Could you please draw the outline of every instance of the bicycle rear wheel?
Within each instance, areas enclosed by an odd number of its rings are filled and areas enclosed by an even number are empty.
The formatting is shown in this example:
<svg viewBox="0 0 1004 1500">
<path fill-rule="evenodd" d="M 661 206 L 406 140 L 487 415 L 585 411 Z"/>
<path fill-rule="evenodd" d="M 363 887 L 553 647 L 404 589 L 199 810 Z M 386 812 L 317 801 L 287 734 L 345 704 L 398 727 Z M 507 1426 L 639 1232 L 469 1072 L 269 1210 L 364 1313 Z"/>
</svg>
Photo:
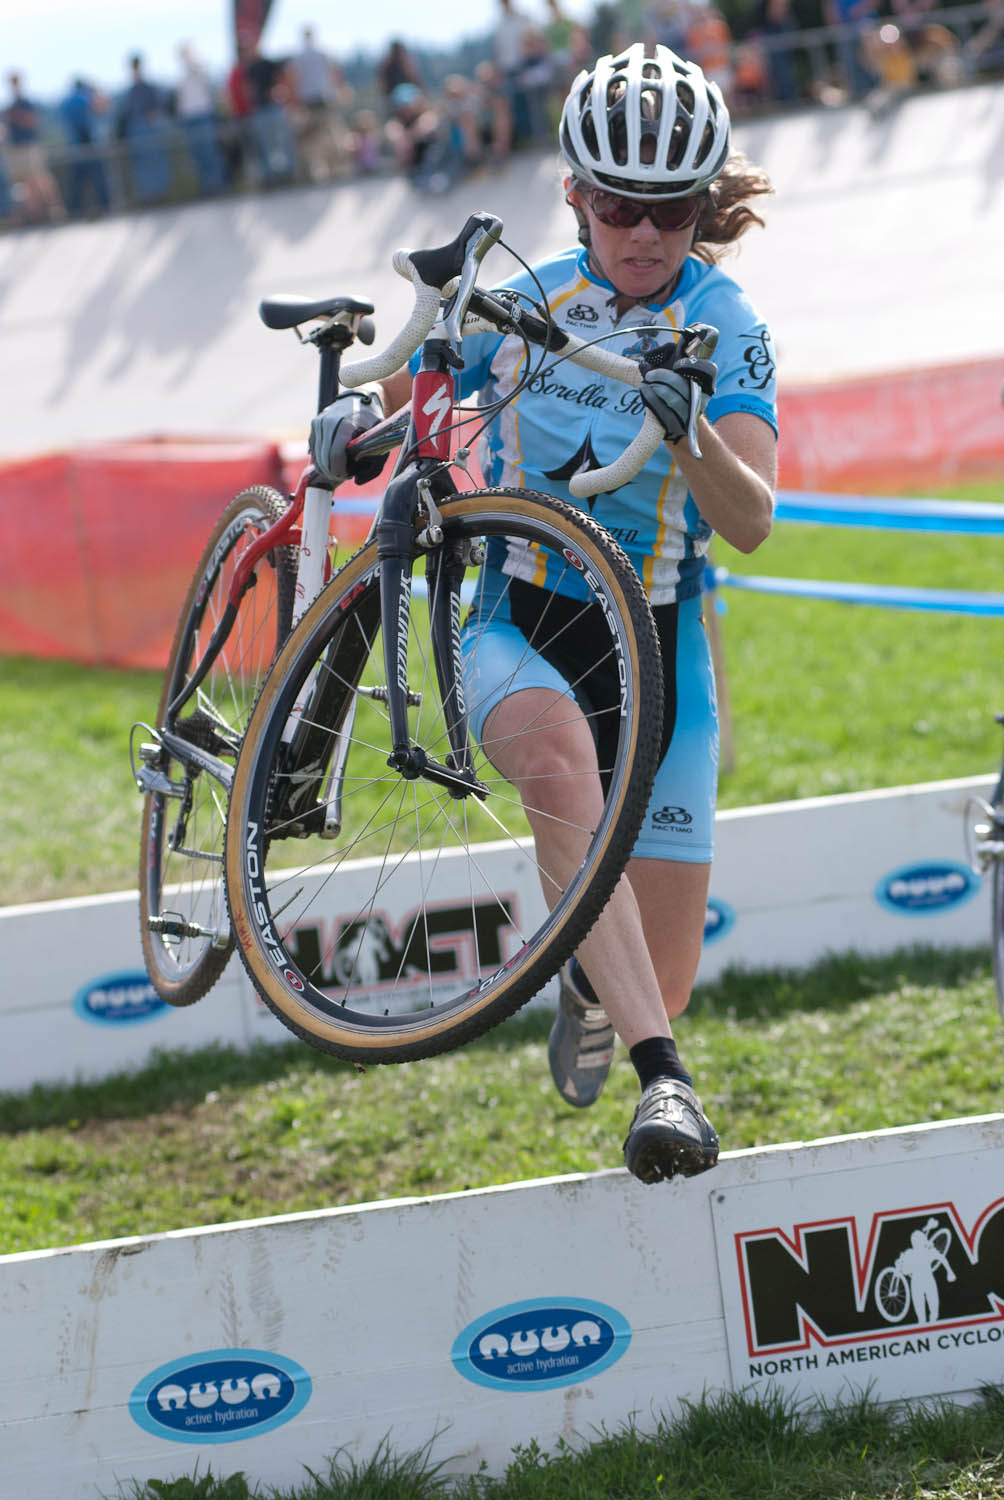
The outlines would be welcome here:
<svg viewBox="0 0 1004 1500">
<path fill-rule="evenodd" d="M 391 743 L 386 706 L 377 545 L 372 540 L 338 573 L 291 634 L 266 681 L 246 732 L 231 794 L 226 846 L 226 886 L 239 951 L 254 984 L 280 1020 L 308 1043 L 345 1058 L 376 1063 L 427 1057 L 454 1048 L 495 1025 L 540 991 L 585 935 L 612 893 L 632 849 L 645 810 L 659 751 L 662 715 L 662 673 L 656 629 L 637 573 L 607 533 L 574 507 L 525 491 L 491 490 L 460 495 L 441 504 L 444 554 L 476 580 L 483 544 L 515 537 L 564 578 L 577 576 L 600 629 L 576 645 L 584 673 L 597 659 L 613 665 L 616 701 L 608 709 L 602 813 L 571 835 L 582 859 L 565 889 L 539 890 L 534 847 L 520 799 L 473 741 L 469 744 L 479 793 L 462 797 L 422 776 L 408 780 L 387 764 Z M 417 575 L 410 598 L 409 727 L 413 743 L 443 763 L 446 717 L 465 691 L 428 642 L 435 581 L 423 592 Z M 548 631 L 576 631 L 575 618 L 548 626 L 546 612 L 532 645 L 543 652 Z M 468 663 L 464 680 L 476 682 L 476 663 Z"/>
<path fill-rule="evenodd" d="M 144 748 L 145 770 L 156 775 L 157 789 L 145 795 L 141 831 L 140 874 L 140 933 L 148 975 L 160 997 L 173 1006 L 188 1006 L 202 997 L 223 973 L 233 946 L 222 883 L 226 788 L 208 772 L 170 752 L 160 739 L 171 705 L 198 666 L 225 605 L 237 563 L 250 545 L 286 511 L 288 499 L 268 486 L 253 486 L 237 495 L 226 507 L 211 535 L 192 579 L 172 644 L 157 713 L 157 743 Z M 169 726 L 182 740 L 232 765 L 262 681 L 290 628 L 296 580 L 295 550 L 286 546 L 266 555 L 257 566 L 255 585 L 244 595 L 229 637 L 201 684 Z"/>
</svg>

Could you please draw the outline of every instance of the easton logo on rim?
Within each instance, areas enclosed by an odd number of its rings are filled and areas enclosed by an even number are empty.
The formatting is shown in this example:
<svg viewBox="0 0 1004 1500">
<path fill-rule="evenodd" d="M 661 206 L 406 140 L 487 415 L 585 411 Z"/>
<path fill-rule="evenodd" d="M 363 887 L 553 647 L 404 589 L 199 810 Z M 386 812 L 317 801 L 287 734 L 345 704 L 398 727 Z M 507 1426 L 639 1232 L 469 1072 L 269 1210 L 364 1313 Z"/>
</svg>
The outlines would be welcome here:
<svg viewBox="0 0 1004 1500">
<path fill-rule="evenodd" d="M 173 1441 L 196 1443 L 223 1443 L 258 1435 L 284 1424 L 303 1409 L 313 1392 L 310 1377 L 299 1364 L 282 1356 L 252 1349 L 223 1349 L 206 1351 L 164 1364 L 137 1383 L 129 1399 L 130 1413 L 137 1424 L 156 1436 Z"/>
<path fill-rule="evenodd" d="M 629 1323 L 619 1312 L 603 1303 L 580 1299 L 544 1298 L 510 1304 L 494 1309 L 469 1324 L 456 1339 L 450 1356 L 459 1373 L 471 1382 L 497 1389 L 531 1391 L 557 1388 L 586 1380 L 608 1368 L 626 1352 L 632 1336 Z"/>
</svg>

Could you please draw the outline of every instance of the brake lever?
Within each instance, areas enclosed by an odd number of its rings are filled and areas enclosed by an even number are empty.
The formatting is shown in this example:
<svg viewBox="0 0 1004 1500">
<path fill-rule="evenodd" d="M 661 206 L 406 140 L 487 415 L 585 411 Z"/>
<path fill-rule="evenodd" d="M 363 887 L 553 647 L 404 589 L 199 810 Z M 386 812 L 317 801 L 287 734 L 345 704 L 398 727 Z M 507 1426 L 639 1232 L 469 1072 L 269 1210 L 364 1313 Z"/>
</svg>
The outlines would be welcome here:
<svg viewBox="0 0 1004 1500">
<path fill-rule="evenodd" d="M 462 337 L 462 326 L 481 263 L 487 253 L 500 239 L 503 226 L 501 221 L 493 216 L 484 215 L 468 245 L 457 287 L 452 296 L 450 308 L 444 320 L 445 337 L 454 348 L 459 348 Z"/>
<path fill-rule="evenodd" d="M 690 453 L 697 460 L 702 459 L 702 452 L 699 445 L 697 434 L 697 423 L 699 414 L 701 391 L 695 381 L 690 381 L 689 406 L 687 429 L 687 442 Z"/>
<path fill-rule="evenodd" d="M 718 338 L 718 330 L 711 325 L 697 323 L 690 328 L 690 337 L 686 340 L 683 353 L 689 358 L 711 360 L 717 346 Z M 696 382 L 691 382 L 687 430 L 688 447 L 693 457 L 699 461 L 702 457 L 697 435 L 701 391 Z"/>
</svg>

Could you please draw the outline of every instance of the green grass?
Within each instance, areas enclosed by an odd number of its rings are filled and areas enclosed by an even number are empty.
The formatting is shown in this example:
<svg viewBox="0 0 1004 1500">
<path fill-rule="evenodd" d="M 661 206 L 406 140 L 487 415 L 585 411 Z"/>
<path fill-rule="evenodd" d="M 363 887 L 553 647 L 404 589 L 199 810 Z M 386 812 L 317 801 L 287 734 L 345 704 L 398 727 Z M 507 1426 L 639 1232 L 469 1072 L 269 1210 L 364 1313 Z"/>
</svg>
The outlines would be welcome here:
<svg viewBox="0 0 1004 1500">
<path fill-rule="evenodd" d="M 722 623 L 736 743 L 736 768 L 722 780 L 721 805 L 734 806 L 971 775 L 1000 764 L 1000 732 L 992 716 L 1004 708 L 1004 620 L 757 595 L 726 588 L 720 591 L 727 610 Z M 866 529 L 780 523 L 760 551 L 746 558 L 717 543 L 714 560 L 736 573 L 1002 592 L 1004 537 L 977 538 L 939 533 L 892 533 Z M 1001 485 L 959 487 L 953 498 L 1000 501 Z"/>
<path fill-rule="evenodd" d="M 544 1045 L 550 1018 L 529 1012 L 456 1053 L 419 1063 L 359 1070 L 294 1043 L 239 1052 L 220 1048 L 164 1056 L 145 1070 L 90 1085 L 35 1088 L 25 1095 L 0 1097 L 0 1251 L 10 1252 L 390 1198 L 452 1191 L 509 1181 L 621 1166 L 620 1146 L 638 1088 L 621 1051 L 601 1100 L 589 1111 L 569 1111 L 552 1087 Z M 998 1111 L 1001 1107 L 1003 1027 L 997 1010 L 987 954 L 923 950 L 882 959 L 833 957 L 805 972 L 731 973 L 700 990 L 674 1029 L 726 1150 Z"/>
<path fill-rule="evenodd" d="M 215 1479 L 209 1467 L 171 1481 L 135 1482 L 118 1490 L 118 1500 L 664 1500 L 862 1500 L 999 1500 L 1004 1493 L 1004 1395 L 988 1387 L 976 1404 L 962 1408 L 938 1401 L 899 1411 L 878 1406 L 864 1395 L 841 1407 L 799 1407 L 780 1397 L 727 1394 L 685 1405 L 679 1416 L 658 1418 L 644 1434 L 630 1424 L 545 1451 L 533 1440 L 516 1449 L 504 1476 L 475 1475 L 451 1480 L 431 1457 L 431 1447 L 399 1456 L 386 1442 L 367 1460 L 336 1453 L 323 1473 L 307 1471 L 304 1483 L 281 1490 L 259 1487 L 243 1472 Z"/>
<path fill-rule="evenodd" d="M 595 1109 L 569 1112 L 552 1091 L 545 1056 L 546 1017 L 521 1016 L 465 1051 L 432 1062 L 361 1072 L 292 1044 L 240 1053 L 221 1049 L 164 1056 L 136 1075 L 0 1098 L 1 1247 L 5 1252 L 619 1165 L 619 1144 L 636 1092 L 622 1055 Z M 650 1433 L 599 1430 L 544 1454 L 533 1441 L 516 1451 L 505 1476 L 449 1480 L 429 1448 L 402 1456 L 386 1442 L 371 1457 L 334 1454 L 326 1470 L 280 1492 L 203 1467 L 170 1481 L 136 1481 L 119 1489 L 121 1500 L 623 1500 L 674 1495 L 682 1500 L 1003 1500 L 1004 1396 L 992 1390 L 975 1407 L 930 1406 L 897 1414 L 862 1400 L 838 1410 L 799 1410 L 780 1400 L 732 1395 L 697 1402 Z M 986 954 L 930 951 L 863 960 L 850 953 L 803 972 L 731 973 L 698 992 L 677 1033 L 726 1150 L 1000 1110 L 1003 1037 Z M 979 773 L 999 763 L 999 734 L 991 715 L 1003 706 L 999 623 L 725 593 L 724 639 L 738 759 L 722 782 L 723 807 Z M 154 712 L 155 676 L 10 660 L 0 663 L 0 900 L 10 902 L 134 886 L 138 808 L 124 752 L 129 723 Z M 716 548 L 716 561 L 740 572 L 999 590 L 1004 541 L 782 526 L 752 559 Z M 957 490 L 959 498 L 998 499 L 992 487 Z"/>
<path fill-rule="evenodd" d="M 720 805 L 729 807 L 989 772 L 1000 761 L 1000 734 L 992 715 L 1004 707 L 1002 621 L 762 596 L 725 589 L 722 625 L 736 752 L 736 765 L 722 776 Z M 130 724 L 153 716 L 160 688 L 156 676 L 10 658 L 0 664 L 0 903 L 136 888 L 140 802 L 129 774 L 127 744 Z M 766 545 L 751 557 L 740 557 L 718 543 L 714 559 L 736 572 L 997 590 L 1004 575 L 1004 539 L 779 524 Z M 995 499 L 1000 491 L 991 485 L 958 487 L 957 498 Z"/>
</svg>

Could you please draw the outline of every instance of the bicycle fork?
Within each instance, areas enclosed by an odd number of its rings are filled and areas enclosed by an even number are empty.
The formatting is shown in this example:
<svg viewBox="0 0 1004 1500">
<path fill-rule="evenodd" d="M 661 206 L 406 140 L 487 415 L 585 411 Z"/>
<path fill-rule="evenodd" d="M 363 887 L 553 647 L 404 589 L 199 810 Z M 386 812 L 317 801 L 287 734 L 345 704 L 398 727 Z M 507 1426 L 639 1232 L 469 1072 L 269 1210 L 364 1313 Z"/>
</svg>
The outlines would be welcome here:
<svg viewBox="0 0 1004 1500">
<path fill-rule="evenodd" d="M 468 564 L 481 561 L 476 548 L 446 538 L 428 480 L 420 477 L 416 484 L 430 520 L 415 538 L 414 475 L 402 475 L 389 483 L 377 529 L 384 656 L 392 748 L 387 764 L 406 780 L 423 779 L 444 787 L 457 800 L 473 794 L 485 799 L 486 790 L 474 773 L 462 679 L 460 637 L 461 586 Z M 412 571 L 417 548 L 425 551 L 431 642 L 444 721 L 443 730 L 448 748 L 444 760 L 437 760 L 411 739 L 408 717 L 408 653 Z"/>
</svg>

